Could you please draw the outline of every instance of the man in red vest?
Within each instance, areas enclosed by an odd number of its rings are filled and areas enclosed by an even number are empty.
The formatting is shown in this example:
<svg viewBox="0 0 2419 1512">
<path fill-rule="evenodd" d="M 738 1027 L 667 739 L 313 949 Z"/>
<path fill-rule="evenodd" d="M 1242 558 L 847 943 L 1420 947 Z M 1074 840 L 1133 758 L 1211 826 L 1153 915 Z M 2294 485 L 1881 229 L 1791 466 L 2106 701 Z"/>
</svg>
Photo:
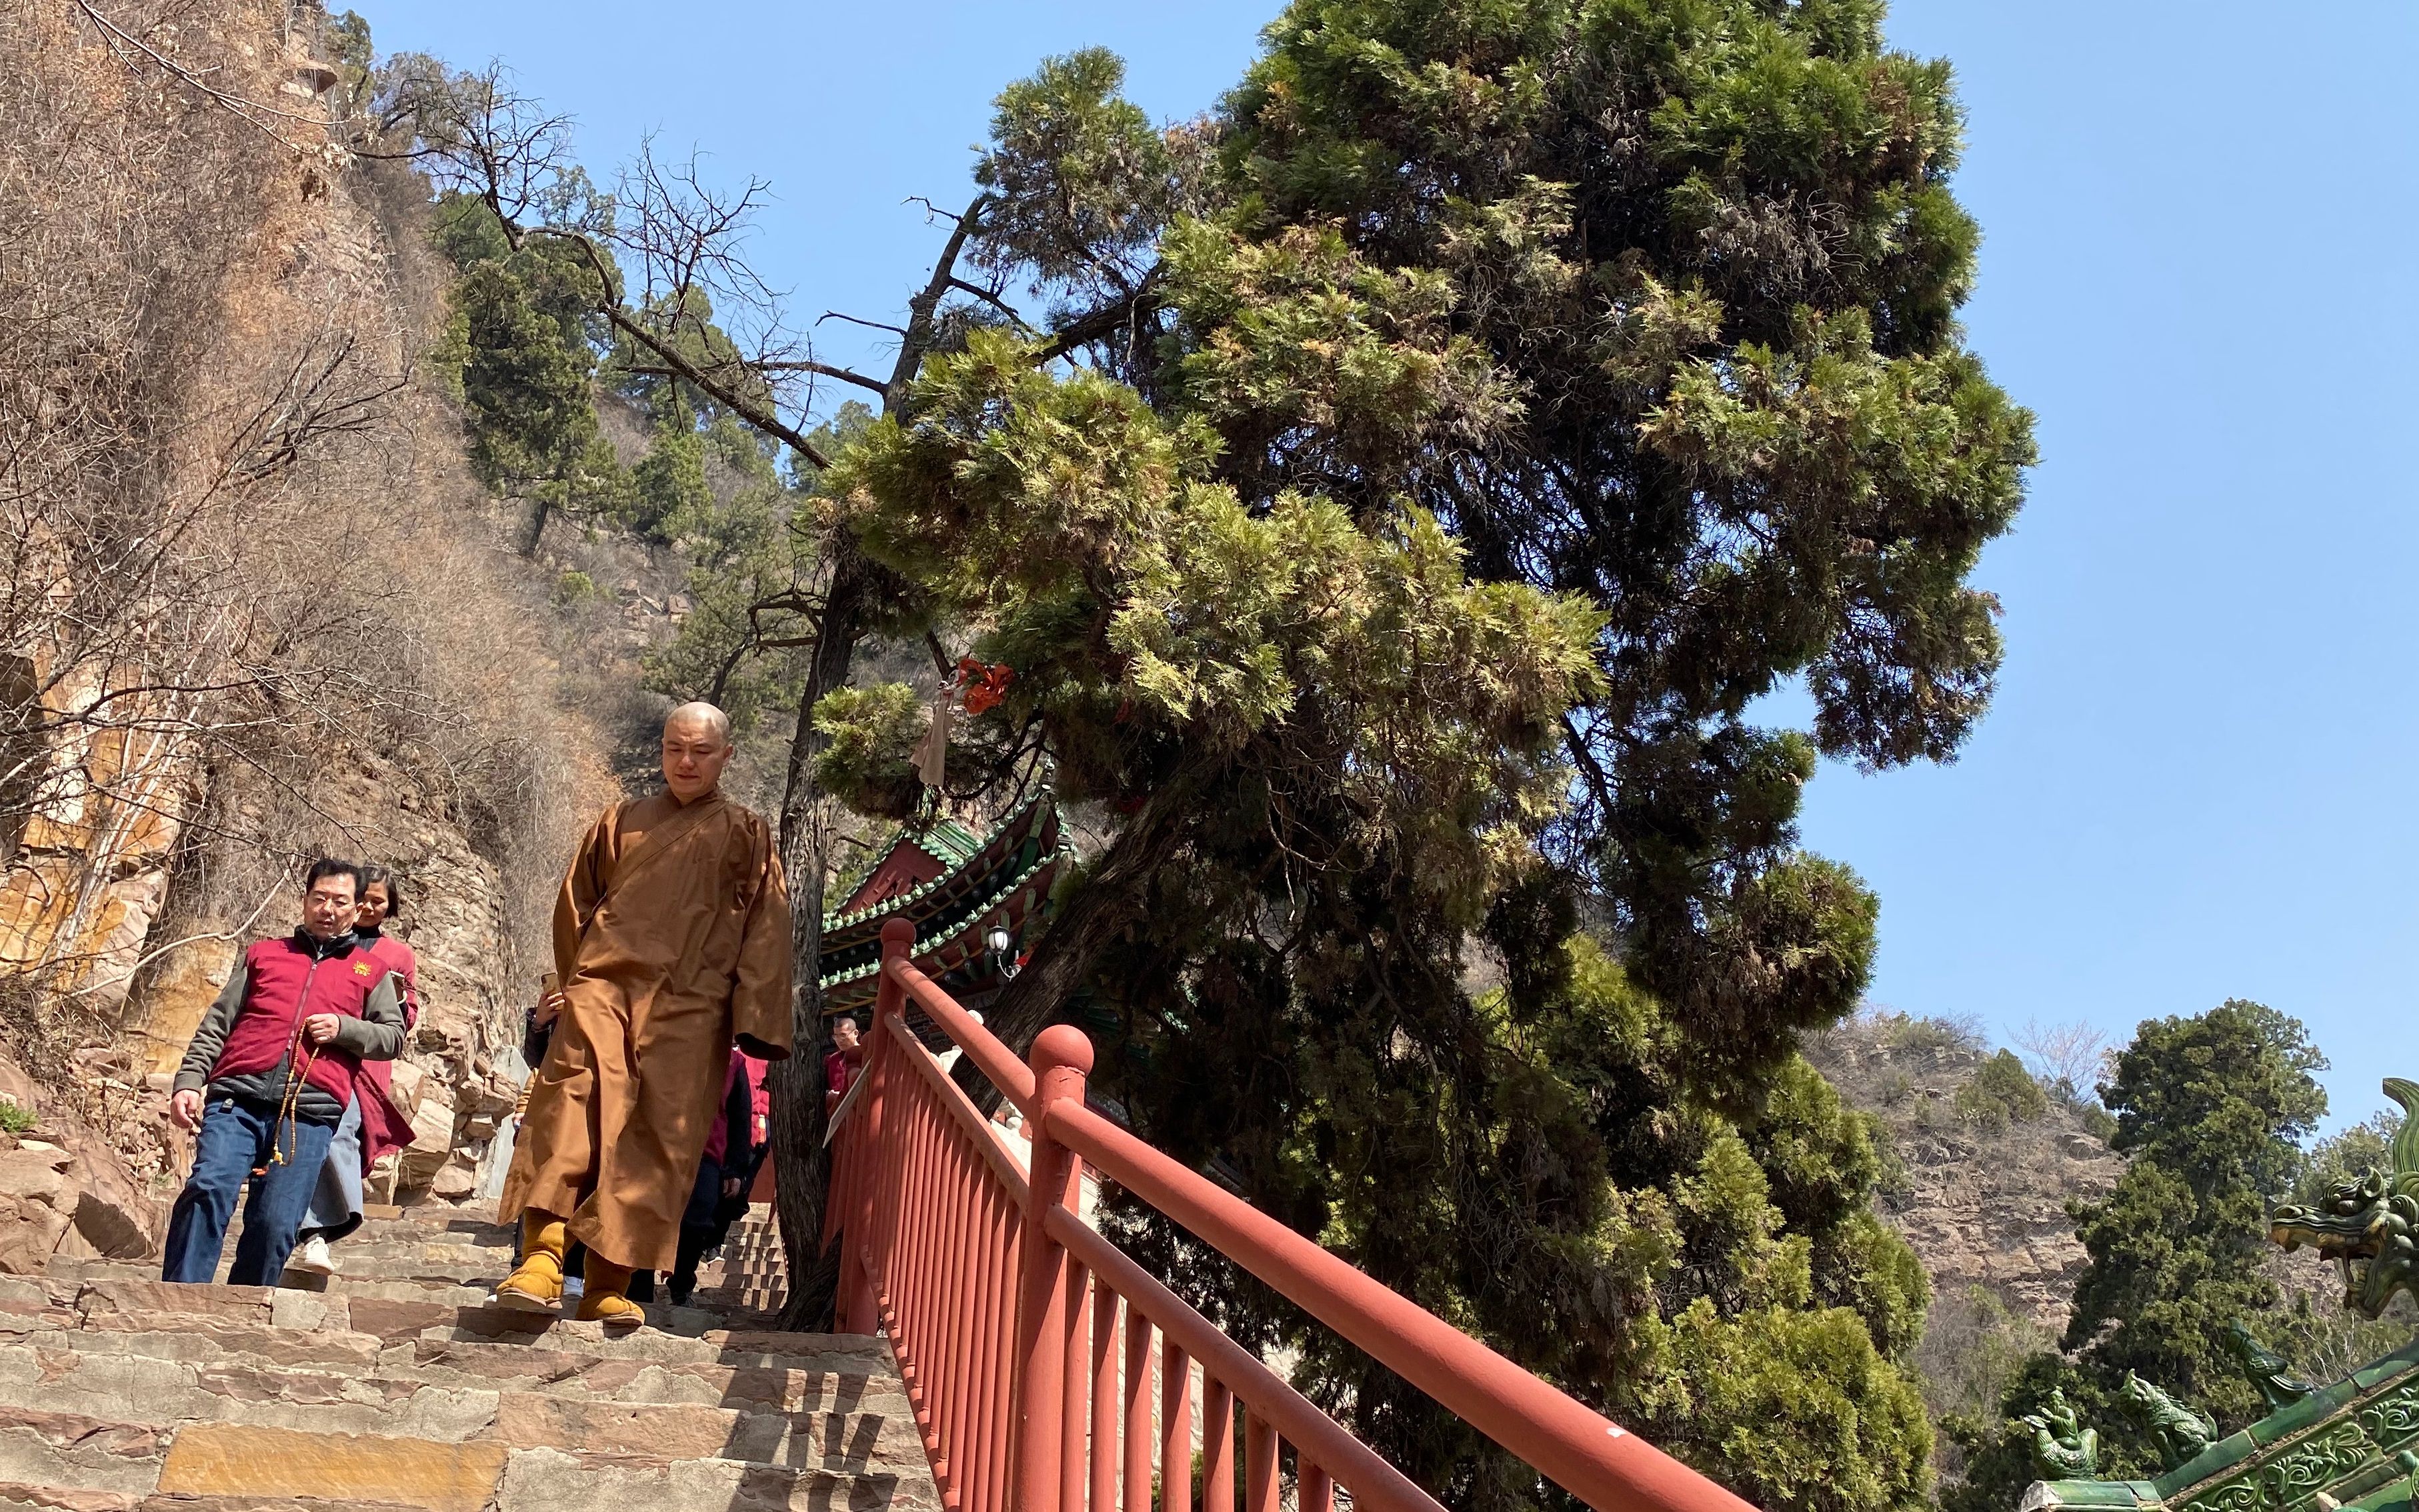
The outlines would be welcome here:
<svg viewBox="0 0 2419 1512">
<path fill-rule="evenodd" d="M 370 1086 L 362 1063 L 393 1058 L 403 1046 L 405 1017 L 399 979 L 353 934 L 361 872 L 351 861 L 321 860 L 307 873 L 301 925 L 288 937 L 254 943 L 197 1028 L 174 1082 L 169 1116 L 181 1128 L 199 1131 L 191 1178 L 173 1209 L 162 1274 L 170 1282 L 210 1282 L 237 1201 L 250 1184 L 245 1226 L 227 1281 L 234 1285 L 275 1286 L 318 1180 L 334 1130 L 351 1103 Z"/>
</svg>

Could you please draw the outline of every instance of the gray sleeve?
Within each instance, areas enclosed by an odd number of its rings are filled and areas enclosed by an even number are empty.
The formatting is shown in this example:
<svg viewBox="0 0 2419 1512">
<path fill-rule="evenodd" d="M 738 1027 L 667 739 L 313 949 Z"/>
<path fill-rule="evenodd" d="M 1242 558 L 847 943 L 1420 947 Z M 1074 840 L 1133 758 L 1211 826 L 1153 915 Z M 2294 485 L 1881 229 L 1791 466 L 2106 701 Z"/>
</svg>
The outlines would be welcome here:
<svg viewBox="0 0 2419 1512">
<path fill-rule="evenodd" d="M 405 1026 L 400 977 L 390 971 L 374 988 L 359 1018 L 340 1017 L 331 1044 L 363 1060 L 393 1060 L 403 1048 Z"/>
<path fill-rule="evenodd" d="M 202 1017 L 172 1084 L 172 1091 L 205 1088 L 241 1006 L 247 980 L 244 953 L 239 949 L 234 965 L 219 995 Z"/>
</svg>

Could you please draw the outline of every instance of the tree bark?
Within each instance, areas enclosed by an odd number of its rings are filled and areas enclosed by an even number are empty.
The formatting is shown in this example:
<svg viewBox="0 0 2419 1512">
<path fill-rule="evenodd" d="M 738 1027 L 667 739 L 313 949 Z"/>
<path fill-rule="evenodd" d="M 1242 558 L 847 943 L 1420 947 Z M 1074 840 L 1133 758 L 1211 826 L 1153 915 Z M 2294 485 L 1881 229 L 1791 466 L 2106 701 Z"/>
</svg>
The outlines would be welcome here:
<svg viewBox="0 0 2419 1512">
<path fill-rule="evenodd" d="M 839 1250 L 824 1255 L 824 1214 L 830 1181 L 823 1069 L 825 1039 L 819 978 L 820 938 L 831 854 L 839 820 L 836 804 L 814 780 L 811 765 L 827 742 L 813 724 L 812 711 L 819 699 L 845 685 L 865 618 L 871 564 L 843 532 L 831 541 L 832 571 L 807 678 L 801 690 L 779 822 L 780 854 L 792 885 L 794 1054 L 772 1084 L 771 1134 L 776 1172 L 776 1209 L 787 1257 L 790 1289 L 782 1316 L 785 1326 L 811 1332 L 827 1329 L 835 1298 Z"/>
<path fill-rule="evenodd" d="M 825 1037 L 819 980 L 821 927 L 830 859 L 840 819 L 839 806 L 816 784 L 811 766 L 826 743 L 812 722 L 812 709 L 824 696 L 846 685 L 855 650 L 863 637 L 881 569 L 843 529 L 830 542 L 832 568 L 789 754 L 779 837 L 793 908 L 793 1057 L 772 1085 L 772 1128 L 778 1218 L 786 1252 L 790 1292 L 781 1316 L 785 1327 L 809 1331 L 828 1329 L 835 1301 L 839 1251 L 824 1245 L 824 1211 L 831 1178 L 822 1071 Z M 978 196 L 951 231 L 926 286 L 910 300 L 910 321 L 883 399 L 886 414 L 905 406 L 923 360 L 938 336 L 936 315 L 985 199 Z"/>
</svg>

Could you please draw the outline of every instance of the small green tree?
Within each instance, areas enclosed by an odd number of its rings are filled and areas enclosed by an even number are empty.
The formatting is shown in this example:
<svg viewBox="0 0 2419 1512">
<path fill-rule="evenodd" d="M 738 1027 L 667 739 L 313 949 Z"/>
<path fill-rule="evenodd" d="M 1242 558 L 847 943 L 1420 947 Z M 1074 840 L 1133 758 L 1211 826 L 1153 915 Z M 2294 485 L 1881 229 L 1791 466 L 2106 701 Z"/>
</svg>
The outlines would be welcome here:
<svg viewBox="0 0 2419 1512">
<path fill-rule="evenodd" d="M 631 470 L 631 500 L 627 518 L 632 528 L 644 537 L 668 544 L 704 528 L 716 512 L 716 499 L 706 473 L 707 443 L 687 414 L 676 404 L 659 420 L 645 455 Z"/>
<path fill-rule="evenodd" d="M 526 501 L 532 512 L 526 548 L 533 550 L 556 513 L 589 518 L 620 518 L 630 507 L 630 479 L 604 435 L 595 405 L 597 356 L 586 322 L 598 296 L 593 272 L 561 247 L 542 241 L 514 248 L 487 206 L 476 197 L 450 193 L 437 205 L 434 240 L 460 271 L 448 294 L 449 320 L 435 357 L 441 379 L 462 405 L 472 471 L 495 493 Z"/>
<path fill-rule="evenodd" d="M 2226 1327 L 2239 1319 L 2275 1334 L 2277 1292 L 2264 1258 L 2266 1205 L 2290 1188 L 2304 1160 L 2298 1144 L 2326 1113 L 2326 1095 L 2312 1074 L 2327 1065 L 2299 1021 L 2254 1001 L 2231 999 L 2200 1015 L 2145 1021 L 2098 1092 L 2118 1121 L 2112 1147 L 2130 1160 L 2127 1169 L 2106 1199 L 2070 1208 L 2089 1259 L 2075 1288 L 2073 1312 L 2062 1345 L 2069 1357 L 2039 1356 L 2010 1393 L 2007 1416 L 2033 1410 L 2053 1384 L 2102 1432 L 2102 1473 L 2116 1478 L 2146 1476 L 2165 1468 L 2153 1446 L 2119 1407 L 2118 1385 L 2130 1370 L 2210 1412 L 2225 1430 L 2240 1427 L 2266 1411 L 2226 1345 Z M 2022 1446 L 2011 1438 L 1974 1446 L 1968 1480 L 1953 1504 L 1975 1512 L 2011 1505 L 2033 1475 Z"/>
<path fill-rule="evenodd" d="M 1962 1118 L 1987 1128 L 2002 1128 L 2011 1122 L 2031 1121 L 2047 1114 L 2048 1096 L 2012 1052 L 2003 1049 L 1983 1060 L 1953 1098 L 1955 1109 Z"/>
</svg>

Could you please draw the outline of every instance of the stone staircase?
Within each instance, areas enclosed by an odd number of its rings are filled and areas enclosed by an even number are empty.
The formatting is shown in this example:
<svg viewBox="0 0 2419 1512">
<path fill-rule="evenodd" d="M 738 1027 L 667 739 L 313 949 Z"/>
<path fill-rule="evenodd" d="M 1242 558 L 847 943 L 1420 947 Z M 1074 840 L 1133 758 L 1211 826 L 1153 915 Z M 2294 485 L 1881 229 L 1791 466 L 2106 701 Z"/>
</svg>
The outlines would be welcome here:
<svg viewBox="0 0 2419 1512">
<path fill-rule="evenodd" d="M 646 1328 L 609 1338 L 599 1326 L 488 1306 L 487 1290 L 511 1266 L 511 1234 L 461 1212 L 418 1211 L 372 1219 L 335 1249 L 344 1270 L 320 1290 L 165 1285 L 152 1263 L 55 1258 L 45 1276 L 0 1276 L 0 1512 L 30 1507 L 82 1512 L 597 1512 L 624 1506 L 667 1512 L 940 1511 L 908 1399 L 879 1337 L 780 1333 L 735 1299 L 766 1296 L 766 1224 L 736 1233 L 718 1272 L 701 1273 L 698 1307 L 651 1306 Z"/>
</svg>

